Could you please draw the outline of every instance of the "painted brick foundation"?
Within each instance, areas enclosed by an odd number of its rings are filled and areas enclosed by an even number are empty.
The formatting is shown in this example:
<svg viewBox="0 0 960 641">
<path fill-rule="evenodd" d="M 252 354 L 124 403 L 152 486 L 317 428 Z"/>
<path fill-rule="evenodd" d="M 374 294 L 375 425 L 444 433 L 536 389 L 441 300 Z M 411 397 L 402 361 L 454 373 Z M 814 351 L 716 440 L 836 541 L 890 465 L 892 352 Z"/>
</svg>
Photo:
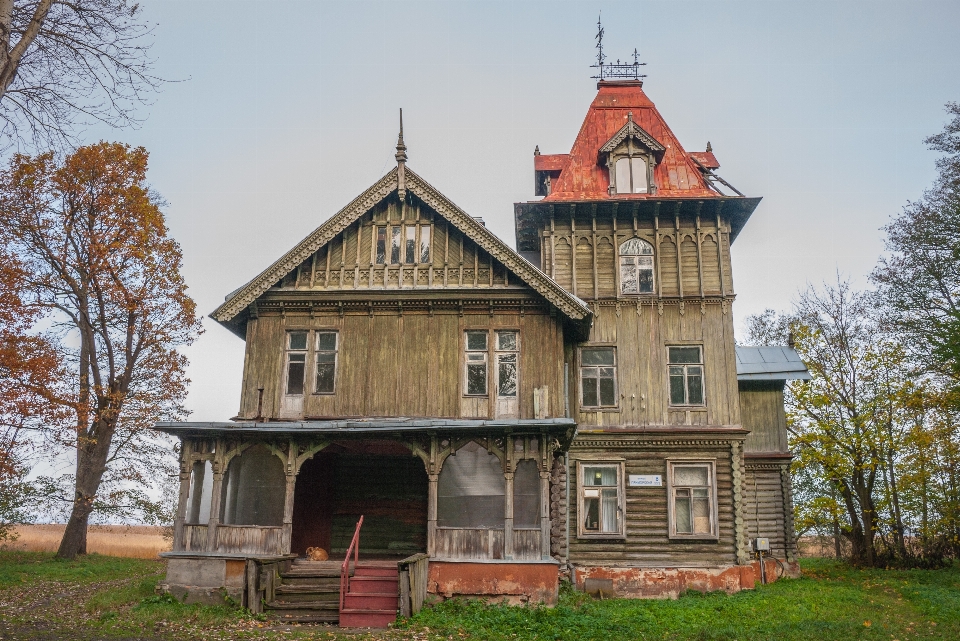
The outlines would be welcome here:
<svg viewBox="0 0 960 641">
<path fill-rule="evenodd" d="M 512 604 L 531 603 L 541 603 L 551 606 L 556 604 L 558 596 L 558 563 L 491 562 L 451 562 L 431 560 L 429 566 L 428 593 L 444 599 L 462 596 Z"/>
<path fill-rule="evenodd" d="M 577 566 L 573 569 L 577 590 L 595 592 L 602 589 L 605 596 L 631 598 L 676 598 L 686 590 L 711 591 L 722 590 L 728 593 L 734 593 L 744 589 L 753 589 L 759 581 L 759 562 L 750 565 L 709 568 L 645 568 L 590 566 Z M 794 577 L 799 576 L 799 566 L 795 563 L 785 563 L 787 576 Z M 776 580 L 775 564 L 767 564 L 768 583 Z"/>
</svg>

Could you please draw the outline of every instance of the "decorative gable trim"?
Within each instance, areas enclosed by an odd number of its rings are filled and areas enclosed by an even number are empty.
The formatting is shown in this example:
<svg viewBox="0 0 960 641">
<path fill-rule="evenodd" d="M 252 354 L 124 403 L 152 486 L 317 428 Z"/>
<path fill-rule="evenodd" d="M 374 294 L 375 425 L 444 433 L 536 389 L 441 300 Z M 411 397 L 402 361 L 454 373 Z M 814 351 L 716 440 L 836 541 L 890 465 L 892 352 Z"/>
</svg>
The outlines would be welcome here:
<svg viewBox="0 0 960 641">
<path fill-rule="evenodd" d="M 632 111 L 628 116 L 628 121 L 608 142 L 601 146 L 598 153 L 601 155 L 611 153 L 628 137 L 633 137 L 638 140 L 651 151 L 657 153 L 665 151 L 665 147 L 649 134 L 632 119 Z"/>
<path fill-rule="evenodd" d="M 454 204 L 409 168 L 405 168 L 404 180 L 406 191 L 413 194 L 452 224 L 468 238 L 504 265 L 571 320 L 583 321 L 591 315 L 591 311 L 585 303 L 562 288 L 508 246 L 494 234 Z M 399 190 L 398 170 L 394 169 L 332 217 L 254 279 L 230 295 L 210 316 L 221 323 L 230 322 L 272 286 L 389 195 Z"/>
</svg>

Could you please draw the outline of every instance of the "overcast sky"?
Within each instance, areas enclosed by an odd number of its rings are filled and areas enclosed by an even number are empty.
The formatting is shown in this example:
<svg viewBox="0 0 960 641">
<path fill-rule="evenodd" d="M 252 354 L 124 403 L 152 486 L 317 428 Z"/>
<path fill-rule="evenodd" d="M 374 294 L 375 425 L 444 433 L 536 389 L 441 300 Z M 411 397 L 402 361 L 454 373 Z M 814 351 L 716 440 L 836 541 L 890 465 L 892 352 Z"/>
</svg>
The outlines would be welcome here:
<svg viewBox="0 0 960 641">
<path fill-rule="evenodd" d="M 568 153 L 597 88 L 591 77 L 597 16 L 602 9 L 606 54 L 626 60 L 636 47 L 647 64 L 644 88 L 687 150 L 703 150 L 709 140 L 722 166 L 718 173 L 748 195 L 764 199 L 733 247 L 737 322 L 767 307 L 784 309 L 806 283 L 833 280 L 838 271 L 862 287 L 883 248 L 882 226 L 933 181 L 935 155 L 924 148 L 921 139 L 942 129 L 946 101 L 960 101 L 960 1 L 689 1 L 571 2 L 493 1 L 380 2 L 143 0 L 149 18 L 157 22 L 155 51 L 160 75 L 172 80 L 146 112 L 148 121 L 137 131 L 89 130 L 84 139 L 107 138 L 144 146 L 151 152 L 150 182 L 168 200 L 167 220 L 185 255 L 185 276 L 201 312 L 208 315 L 228 293 L 248 281 L 393 167 L 398 108 L 403 107 L 410 166 L 468 213 L 483 217 L 494 231 L 513 245 L 513 202 L 534 199 L 532 152 Z M 189 350 L 192 420 L 226 420 L 238 412 L 244 343 L 208 318 L 205 335 Z"/>
</svg>

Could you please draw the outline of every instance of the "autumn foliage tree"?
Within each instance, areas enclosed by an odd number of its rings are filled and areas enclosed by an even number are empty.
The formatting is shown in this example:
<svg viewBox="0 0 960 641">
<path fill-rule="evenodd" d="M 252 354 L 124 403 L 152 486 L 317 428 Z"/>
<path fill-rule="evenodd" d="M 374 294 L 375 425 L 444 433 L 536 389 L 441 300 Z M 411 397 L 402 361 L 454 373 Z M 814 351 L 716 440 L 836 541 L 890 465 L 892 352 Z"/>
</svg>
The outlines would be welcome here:
<svg viewBox="0 0 960 641">
<path fill-rule="evenodd" d="M 17 388 L 24 398 L 34 394 L 51 407 L 68 412 L 69 419 L 28 426 L 47 443 L 75 448 L 76 463 L 68 524 L 57 555 L 65 559 L 85 552 L 87 523 L 109 493 L 142 501 L 144 494 L 122 489 L 148 484 L 158 468 L 164 443 L 149 429 L 156 420 L 182 417 L 187 381 L 185 375 L 186 359 L 177 349 L 194 341 L 201 328 L 181 274 L 182 258 L 178 243 L 168 236 L 158 197 L 145 185 L 148 154 L 144 149 L 104 142 L 77 149 L 61 162 L 49 153 L 33 157 L 16 155 L 0 177 L 0 234 L 4 251 L 19 258 L 18 295 L 35 314 L 31 321 L 59 358 L 63 376 L 50 386 L 41 381 L 22 380 Z"/>
</svg>

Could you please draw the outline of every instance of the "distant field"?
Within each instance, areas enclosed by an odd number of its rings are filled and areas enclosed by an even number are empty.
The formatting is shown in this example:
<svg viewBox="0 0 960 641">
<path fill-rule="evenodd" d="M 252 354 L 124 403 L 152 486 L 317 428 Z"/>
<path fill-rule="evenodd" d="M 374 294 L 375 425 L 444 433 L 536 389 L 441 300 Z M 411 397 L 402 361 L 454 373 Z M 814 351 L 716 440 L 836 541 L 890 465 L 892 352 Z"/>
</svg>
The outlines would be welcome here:
<svg viewBox="0 0 960 641">
<path fill-rule="evenodd" d="M 171 550 L 171 540 L 163 536 L 164 528 L 150 526 L 103 525 L 90 525 L 88 532 L 88 552 L 109 556 L 152 559 L 157 558 L 158 552 Z M 3 546 L 7 549 L 40 552 L 55 552 L 58 548 L 66 525 L 58 524 L 46 524 L 44 525 L 26 525 L 15 528 L 19 539 L 12 543 L 7 543 Z"/>
</svg>

